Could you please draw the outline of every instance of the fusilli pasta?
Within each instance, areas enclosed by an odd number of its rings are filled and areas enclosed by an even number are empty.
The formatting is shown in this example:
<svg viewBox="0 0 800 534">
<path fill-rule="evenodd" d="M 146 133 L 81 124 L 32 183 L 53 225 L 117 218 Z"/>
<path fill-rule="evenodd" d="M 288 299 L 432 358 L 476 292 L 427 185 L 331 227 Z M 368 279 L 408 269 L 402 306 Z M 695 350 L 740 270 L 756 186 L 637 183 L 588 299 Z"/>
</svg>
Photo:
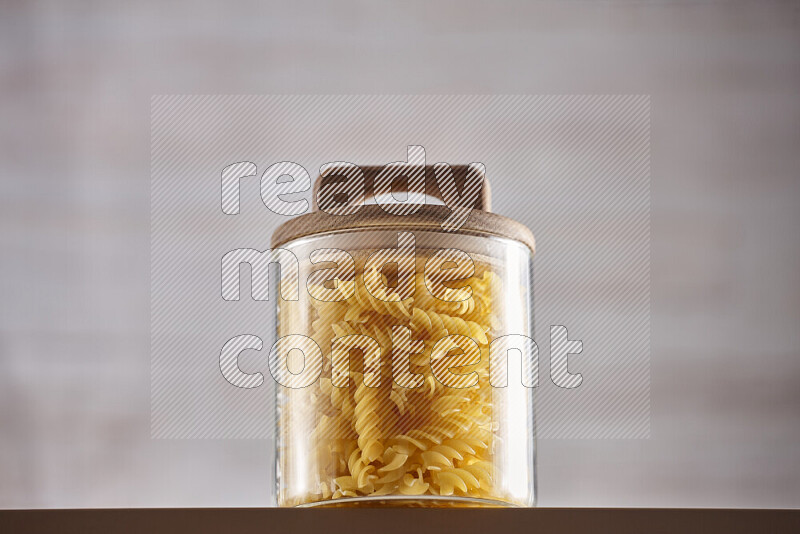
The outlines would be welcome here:
<svg viewBox="0 0 800 534">
<path fill-rule="evenodd" d="M 368 289 L 372 285 L 385 282 L 377 272 L 357 273 L 352 295 L 341 302 L 312 301 L 311 336 L 322 349 L 325 356 L 323 377 L 313 387 L 314 410 L 318 417 L 313 435 L 309 436 L 319 467 L 316 493 L 304 497 L 306 502 L 352 497 L 396 495 L 409 496 L 433 495 L 487 498 L 492 496 L 497 475 L 491 459 L 494 433 L 497 423 L 493 420 L 491 387 L 489 383 L 489 344 L 498 331 L 500 320 L 492 305 L 494 296 L 501 293 L 499 276 L 483 265 L 476 270 L 476 274 L 458 285 L 470 284 L 471 296 L 464 301 L 450 302 L 435 298 L 426 287 L 422 272 L 418 269 L 414 297 L 387 301 L 375 298 Z M 410 372 L 423 378 L 419 388 L 401 387 L 389 377 L 393 325 L 410 328 L 411 339 L 421 341 L 421 353 L 410 355 Z M 333 357 L 332 343 L 348 336 L 369 336 L 380 344 L 380 376 L 355 353 Z M 457 374 L 450 374 L 456 387 L 447 387 L 437 376 L 437 355 L 448 360 L 440 371 L 457 366 Z M 350 371 L 350 379 L 332 381 L 330 372 L 333 367 Z M 459 355 L 449 355 L 457 347 Z"/>
</svg>

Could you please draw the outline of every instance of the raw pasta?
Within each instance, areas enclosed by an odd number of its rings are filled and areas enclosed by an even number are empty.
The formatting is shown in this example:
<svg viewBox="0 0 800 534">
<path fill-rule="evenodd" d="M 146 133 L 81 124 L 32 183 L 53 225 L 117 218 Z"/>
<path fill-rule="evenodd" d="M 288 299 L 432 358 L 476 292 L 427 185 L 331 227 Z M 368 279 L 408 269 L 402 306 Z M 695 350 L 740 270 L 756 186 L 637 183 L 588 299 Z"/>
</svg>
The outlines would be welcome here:
<svg viewBox="0 0 800 534">
<path fill-rule="evenodd" d="M 416 276 L 414 296 L 401 301 L 385 302 L 372 296 L 366 287 L 376 281 L 377 272 L 356 274 L 354 295 L 342 302 L 312 301 L 311 336 L 322 349 L 325 356 L 322 376 L 309 396 L 316 416 L 315 428 L 307 440 L 318 467 L 316 487 L 296 504 L 357 497 L 402 496 L 459 496 L 491 499 L 496 497 L 495 482 L 497 475 L 491 457 L 497 424 L 492 414 L 492 394 L 489 379 L 489 344 L 498 330 L 501 319 L 492 306 L 493 296 L 501 294 L 500 277 L 476 261 L 476 275 L 456 285 L 471 285 L 472 297 L 461 302 L 448 302 L 436 298 L 427 290 L 421 268 Z M 424 351 L 410 356 L 410 371 L 421 378 L 422 386 L 415 388 L 400 387 L 391 377 L 392 326 L 410 327 L 412 340 L 422 340 Z M 337 387 L 332 379 L 332 343 L 357 335 L 367 335 L 380 344 L 380 355 L 366 363 L 357 350 L 349 355 L 350 379 Z M 458 364 L 457 375 L 450 375 L 459 387 L 446 387 L 437 377 L 437 364 L 443 370 Z M 438 340 L 452 335 L 438 352 L 433 349 Z M 462 349 L 453 356 L 448 353 L 455 348 Z M 473 380 L 476 374 L 478 383 L 464 387 Z M 379 387 L 369 387 L 379 380 Z"/>
</svg>

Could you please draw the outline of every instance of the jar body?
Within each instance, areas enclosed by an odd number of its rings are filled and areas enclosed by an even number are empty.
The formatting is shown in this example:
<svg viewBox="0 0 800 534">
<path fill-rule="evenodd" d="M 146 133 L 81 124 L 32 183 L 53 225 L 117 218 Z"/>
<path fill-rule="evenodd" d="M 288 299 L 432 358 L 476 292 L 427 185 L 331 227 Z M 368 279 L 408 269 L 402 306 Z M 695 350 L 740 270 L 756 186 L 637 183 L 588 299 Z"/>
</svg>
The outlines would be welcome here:
<svg viewBox="0 0 800 534">
<path fill-rule="evenodd" d="M 525 363 L 517 342 L 533 336 L 532 282 L 532 254 L 526 246 L 509 239 L 432 231 L 368 230 L 325 234 L 294 240 L 282 246 L 299 260 L 299 301 L 278 301 L 277 338 L 300 335 L 312 339 L 321 357 L 315 359 L 307 350 L 287 354 L 288 377 L 302 369 L 317 379 L 276 389 L 276 438 L 277 498 L 279 506 L 532 506 L 535 501 L 535 435 L 533 367 Z M 355 269 L 327 280 L 313 274 L 344 257 L 331 250 L 347 251 Z M 413 256 L 405 247 L 412 234 Z"/>
</svg>

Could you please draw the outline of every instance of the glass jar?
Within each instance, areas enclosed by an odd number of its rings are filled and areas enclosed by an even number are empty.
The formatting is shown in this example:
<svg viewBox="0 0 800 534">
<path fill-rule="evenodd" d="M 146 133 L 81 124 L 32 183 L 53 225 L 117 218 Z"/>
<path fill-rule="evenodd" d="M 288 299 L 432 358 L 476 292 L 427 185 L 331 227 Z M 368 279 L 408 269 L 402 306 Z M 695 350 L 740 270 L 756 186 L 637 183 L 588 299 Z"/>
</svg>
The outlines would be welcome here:
<svg viewBox="0 0 800 534">
<path fill-rule="evenodd" d="M 425 205 L 409 215 L 391 215 L 377 205 L 365 205 L 347 217 L 316 211 L 288 221 L 273 235 L 273 247 L 291 252 L 299 262 L 299 300 L 278 300 L 277 337 L 287 343 L 270 355 L 270 368 L 278 381 L 276 407 L 277 502 L 279 506 L 533 506 L 535 501 L 535 421 L 534 417 L 535 343 L 524 343 L 533 336 L 532 283 L 533 236 L 523 225 L 489 212 L 490 199 L 487 182 L 477 207 L 458 231 L 444 231 L 442 223 L 452 211 L 441 205 Z M 441 198 L 431 168 L 427 168 L 426 190 Z M 377 168 L 365 169 L 368 197 Z"/>
</svg>

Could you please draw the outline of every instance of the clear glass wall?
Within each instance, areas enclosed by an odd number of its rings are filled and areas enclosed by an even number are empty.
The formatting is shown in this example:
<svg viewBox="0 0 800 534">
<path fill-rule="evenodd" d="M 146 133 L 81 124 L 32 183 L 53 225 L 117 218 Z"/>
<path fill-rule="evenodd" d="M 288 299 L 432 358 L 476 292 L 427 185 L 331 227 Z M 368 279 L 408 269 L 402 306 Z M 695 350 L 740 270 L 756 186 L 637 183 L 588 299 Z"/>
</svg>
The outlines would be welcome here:
<svg viewBox="0 0 800 534">
<path fill-rule="evenodd" d="M 524 340 L 533 336 L 531 250 L 518 242 L 500 238 L 416 230 L 383 229 L 333 233 L 295 240 L 281 247 L 292 252 L 299 262 L 299 301 L 278 300 L 278 337 L 287 342 L 270 356 L 271 371 L 282 386 L 277 387 L 277 493 L 279 506 L 376 504 L 414 506 L 532 506 L 535 501 L 535 424 L 534 417 L 535 351 Z"/>
</svg>

